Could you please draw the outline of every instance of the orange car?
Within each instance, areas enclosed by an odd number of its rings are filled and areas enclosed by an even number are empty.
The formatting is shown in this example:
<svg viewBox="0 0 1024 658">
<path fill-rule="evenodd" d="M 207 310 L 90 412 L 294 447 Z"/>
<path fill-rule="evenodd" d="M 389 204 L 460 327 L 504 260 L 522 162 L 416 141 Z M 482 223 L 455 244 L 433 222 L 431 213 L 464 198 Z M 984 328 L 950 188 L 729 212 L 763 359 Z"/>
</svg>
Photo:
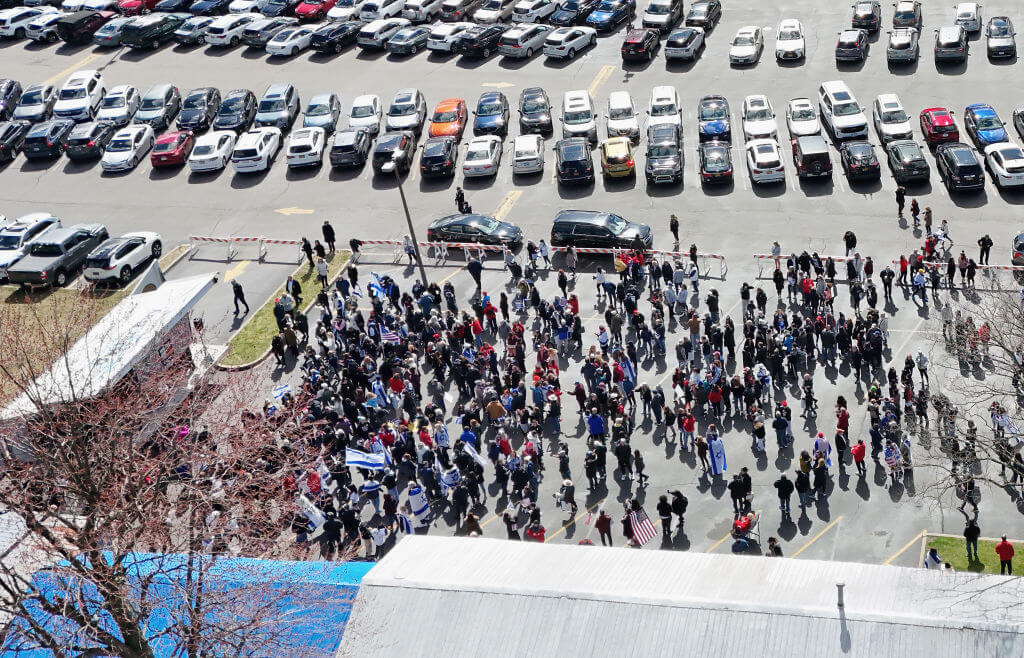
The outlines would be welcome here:
<svg viewBox="0 0 1024 658">
<path fill-rule="evenodd" d="M 447 99 L 438 104 L 432 117 L 428 133 L 430 137 L 437 137 L 452 136 L 460 140 L 467 124 L 468 112 L 465 101 L 461 99 Z"/>
</svg>

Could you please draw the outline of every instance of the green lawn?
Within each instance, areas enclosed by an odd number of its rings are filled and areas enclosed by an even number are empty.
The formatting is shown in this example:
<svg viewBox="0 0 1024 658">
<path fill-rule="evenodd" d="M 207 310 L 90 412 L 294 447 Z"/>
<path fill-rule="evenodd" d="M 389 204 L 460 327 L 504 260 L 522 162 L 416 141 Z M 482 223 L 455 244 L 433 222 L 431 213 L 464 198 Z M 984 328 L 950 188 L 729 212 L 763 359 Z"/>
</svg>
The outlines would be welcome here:
<svg viewBox="0 0 1024 658">
<path fill-rule="evenodd" d="M 944 561 L 950 563 L 955 570 L 995 574 L 999 574 L 1000 568 L 1000 561 L 995 552 L 995 547 L 998 541 L 979 539 L 978 546 L 979 561 L 968 562 L 965 540 L 961 537 L 929 536 L 926 549 L 936 548 Z M 1020 561 L 1014 558 L 1014 566 L 1024 569 L 1024 561 Z M 1011 542 L 1018 551 L 1024 543 L 1015 541 L 1011 539 Z"/>
<path fill-rule="evenodd" d="M 274 300 L 284 292 L 283 281 L 282 286 L 256 311 L 248 322 L 230 339 L 228 351 L 220 361 L 221 366 L 236 366 L 252 362 L 269 350 L 271 340 L 277 332 L 277 327 L 273 312 Z M 305 312 L 313 305 L 318 290 L 315 269 L 309 267 L 306 260 L 291 274 L 301 285 L 306 302 L 301 311 Z M 344 250 L 339 250 L 333 255 L 328 254 L 329 269 L 328 280 L 333 282 L 349 259 L 350 253 Z"/>
</svg>

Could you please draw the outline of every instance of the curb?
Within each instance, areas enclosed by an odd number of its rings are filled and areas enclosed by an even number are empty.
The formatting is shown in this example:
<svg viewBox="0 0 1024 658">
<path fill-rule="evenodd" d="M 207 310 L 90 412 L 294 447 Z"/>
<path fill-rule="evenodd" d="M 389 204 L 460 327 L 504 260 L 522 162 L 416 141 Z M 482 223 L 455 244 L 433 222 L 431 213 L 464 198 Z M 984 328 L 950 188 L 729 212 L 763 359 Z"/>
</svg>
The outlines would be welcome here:
<svg viewBox="0 0 1024 658">
<path fill-rule="evenodd" d="M 160 266 L 164 273 L 169 271 L 179 263 L 189 252 L 191 249 L 190 247 L 181 251 L 181 253 L 176 257 L 165 267 Z M 177 249 L 182 246 L 187 247 L 189 246 L 184 243 L 174 248 Z"/>
<path fill-rule="evenodd" d="M 250 362 L 243 364 L 229 366 L 214 362 L 213 368 L 222 372 L 238 372 L 247 370 L 255 367 L 267 359 L 271 354 L 272 350 L 268 347 L 266 351 L 256 359 Z M 335 277 L 328 282 L 329 286 L 334 284 L 340 277 L 346 273 L 353 260 L 351 255 L 343 268 L 339 271 Z M 314 304 L 314 300 L 312 298 L 309 303 L 300 311 L 304 314 L 308 313 Z M 254 313 L 240 326 L 236 333 L 243 329 L 255 315 Z M 261 308 L 265 305 L 270 302 L 274 295 L 273 292 L 260 307 Z"/>
</svg>

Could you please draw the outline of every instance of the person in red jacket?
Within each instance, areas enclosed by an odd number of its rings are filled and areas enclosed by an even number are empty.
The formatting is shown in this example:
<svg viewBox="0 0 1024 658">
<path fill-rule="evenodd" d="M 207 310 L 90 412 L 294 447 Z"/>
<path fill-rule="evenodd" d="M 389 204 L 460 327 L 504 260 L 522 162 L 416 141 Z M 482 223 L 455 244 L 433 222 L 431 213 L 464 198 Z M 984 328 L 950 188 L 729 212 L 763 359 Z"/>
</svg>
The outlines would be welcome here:
<svg viewBox="0 0 1024 658">
<path fill-rule="evenodd" d="M 1014 554 L 1014 549 L 1011 543 L 1007 541 L 1006 535 L 1003 535 L 1000 542 L 996 545 L 995 550 L 1000 560 L 1000 574 L 1012 575 L 1012 561 Z"/>
<path fill-rule="evenodd" d="M 541 543 L 545 543 L 545 528 L 539 522 L 534 521 L 526 528 L 525 533 L 527 539 Z"/>
<path fill-rule="evenodd" d="M 866 476 L 866 467 L 864 462 L 866 453 L 866 446 L 863 440 L 858 440 L 857 444 L 852 447 L 851 451 L 859 476 L 862 477 Z"/>
</svg>

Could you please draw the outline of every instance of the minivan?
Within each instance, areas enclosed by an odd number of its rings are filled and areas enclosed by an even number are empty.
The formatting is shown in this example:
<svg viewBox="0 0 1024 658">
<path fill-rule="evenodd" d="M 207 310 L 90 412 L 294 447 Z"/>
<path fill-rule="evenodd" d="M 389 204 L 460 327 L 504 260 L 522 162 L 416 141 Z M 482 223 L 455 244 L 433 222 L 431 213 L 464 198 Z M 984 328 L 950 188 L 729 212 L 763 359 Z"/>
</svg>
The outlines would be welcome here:
<svg viewBox="0 0 1024 658">
<path fill-rule="evenodd" d="M 593 109 L 593 103 L 589 91 L 585 90 L 566 91 L 563 97 L 562 110 L 562 138 L 576 137 L 574 136 L 586 137 L 593 143 L 597 143 L 597 126 Z"/>
<path fill-rule="evenodd" d="M 827 142 L 819 135 L 799 136 L 793 143 L 793 159 L 799 178 L 832 176 L 832 165 Z"/>
</svg>

